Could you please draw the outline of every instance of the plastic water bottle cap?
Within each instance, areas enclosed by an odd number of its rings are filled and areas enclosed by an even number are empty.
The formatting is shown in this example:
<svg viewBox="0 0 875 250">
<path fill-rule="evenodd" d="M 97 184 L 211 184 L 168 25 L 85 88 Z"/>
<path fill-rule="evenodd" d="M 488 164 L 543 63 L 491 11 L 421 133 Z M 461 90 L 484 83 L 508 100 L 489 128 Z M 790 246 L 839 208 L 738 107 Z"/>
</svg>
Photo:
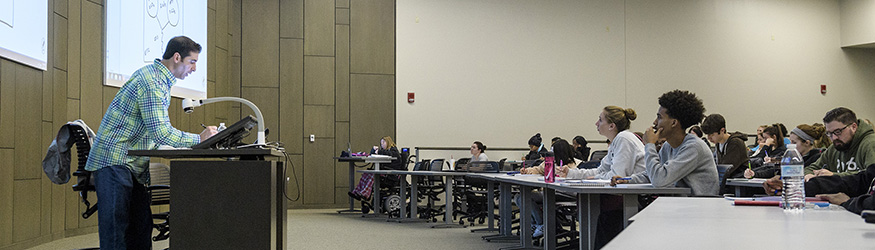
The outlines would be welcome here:
<svg viewBox="0 0 875 250">
<path fill-rule="evenodd" d="M 788 150 L 791 149 L 796 149 L 796 144 L 787 144 L 786 147 Z"/>
</svg>

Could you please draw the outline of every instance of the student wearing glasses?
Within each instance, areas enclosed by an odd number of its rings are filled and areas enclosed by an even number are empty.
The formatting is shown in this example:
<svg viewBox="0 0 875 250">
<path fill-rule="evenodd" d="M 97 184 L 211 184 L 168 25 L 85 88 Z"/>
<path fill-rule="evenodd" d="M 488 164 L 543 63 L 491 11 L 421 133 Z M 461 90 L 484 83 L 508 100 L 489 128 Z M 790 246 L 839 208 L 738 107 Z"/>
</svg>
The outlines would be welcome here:
<svg viewBox="0 0 875 250">
<path fill-rule="evenodd" d="M 839 107 L 827 112 L 823 120 L 826 128 L 826 136 L 832 140 L 833 145 L 826 149 L 818 160 L 805 168 L 806 180 L 819 176 L 824 176 L 837 175 L 842 176 L 851 175 L 862 170 L 875 162 L 875 132 L 870 124 L 857 119 L 855 113 L 849 109 L 843 107 Z"/>
</svg>

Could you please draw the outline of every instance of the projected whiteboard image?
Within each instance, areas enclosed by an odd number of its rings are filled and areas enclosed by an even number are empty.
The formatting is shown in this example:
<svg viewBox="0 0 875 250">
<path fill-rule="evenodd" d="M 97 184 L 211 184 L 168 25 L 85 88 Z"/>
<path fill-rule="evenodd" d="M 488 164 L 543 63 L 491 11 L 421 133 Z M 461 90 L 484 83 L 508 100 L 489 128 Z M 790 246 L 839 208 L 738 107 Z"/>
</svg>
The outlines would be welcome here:
<svg viewBox="0 0 875 250">
<path fill-rule="evenodd" d="M 41 70 L 46 70 L 47 66 L 47 51 L 48 17 L 47 0 L 37 1 L 15 0 L 0 0 L 0 56 Z"/>
<path fill-rule="evenodd" d="M 168 41 L 176 36 L 185 35 L 201 45 L 203 51 L 199 53 L 196 71 L 187 76 L 184 80 L 178 80 L 171 92 L 174 97 L 206 99 L 207 83 L 207 0 L 138 0 L 134 1 L 106 0 L 106 75 L 105 84 L 112 86 L 122 86 L 134 71 L 162 57 Z"/>
</svg>

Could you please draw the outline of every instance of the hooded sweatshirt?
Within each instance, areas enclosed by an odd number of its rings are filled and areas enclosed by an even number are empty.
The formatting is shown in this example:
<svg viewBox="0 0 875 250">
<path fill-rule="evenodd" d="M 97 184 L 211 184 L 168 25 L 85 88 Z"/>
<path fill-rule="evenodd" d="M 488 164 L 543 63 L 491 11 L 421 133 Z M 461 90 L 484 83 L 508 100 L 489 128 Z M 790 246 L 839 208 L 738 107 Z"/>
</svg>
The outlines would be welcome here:
<svg viewBox="0 0 875 250">
<path fill-rule="evenodd" d="M 836 149 L 834 145 L 829 146 L 821 155 L 819 159 L 805 168 L 805 174 L 812 174 L 814 170 L 824 168 L 836 174 L 834 175 L 844 176 L 851 175 L 860 171 L 872 164 L 875 164 L 875 135 L 872 126 L 865 122 L 857 119 L 858 128 L 852 140 L 850 148 L 845 151 L 840 151 Z"/>
<path fill-rule="evenodd" d="M 745 163 L 749 160 L 745 143 L 748 137 L 744 134 L 736 131 L 730 135 L 726 142 L 715 147 L 715 157 L 718 164 L 730 164 L 733 166 L 724 174 L 727 176 L 739 175 L 743 173 L 743 167 L 747 167 Z M 745 164 L 745 166 L 741 165 Z"/>
</svg>

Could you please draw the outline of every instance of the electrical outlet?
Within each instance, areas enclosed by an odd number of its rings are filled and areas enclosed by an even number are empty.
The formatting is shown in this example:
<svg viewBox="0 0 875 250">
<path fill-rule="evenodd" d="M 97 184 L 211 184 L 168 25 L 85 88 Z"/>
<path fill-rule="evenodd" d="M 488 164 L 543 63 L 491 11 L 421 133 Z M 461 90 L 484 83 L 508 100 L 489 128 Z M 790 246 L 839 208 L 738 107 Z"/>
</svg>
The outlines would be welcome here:
<svg viewBox="0 0 875 250">
<path fill-rule="evenodd" d="M 310 142 L 315 142 L 315 135 L 311 134 L 309 137 Z"/>
</svg>

